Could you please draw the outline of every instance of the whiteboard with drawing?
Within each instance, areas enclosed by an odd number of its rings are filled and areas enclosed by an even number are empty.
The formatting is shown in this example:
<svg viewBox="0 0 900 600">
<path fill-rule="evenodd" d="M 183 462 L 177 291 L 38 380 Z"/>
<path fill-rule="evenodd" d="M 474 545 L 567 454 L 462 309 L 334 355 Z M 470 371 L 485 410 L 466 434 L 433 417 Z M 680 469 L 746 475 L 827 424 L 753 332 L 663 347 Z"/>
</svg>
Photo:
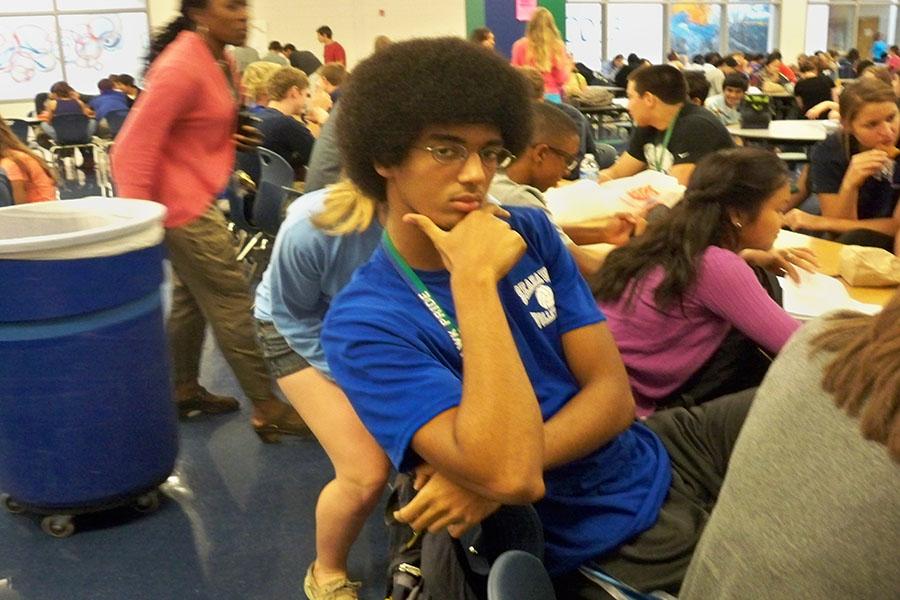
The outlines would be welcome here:
<svg viewBox="0 0 900 600">
<path fill-rule="evenodd" d="M 32 99 L 38 92 L 47 91 L 54 82 L 63 79 L 62 63 L 59 57 L 55 18 L 52 16 L 0 17 L 0 100 L 13 100 Z"/>
<path fill-rule="evenodd" d="M 66 80 L 79 92 L 92 95 L 97 93 L 97 81 L 111 74 L 129 73 L 140 79 L 149 45 L 149 26 L 146 12 L 123 12 L 106 13 L 17 16 L 0 16 L 0 101 L 30 100 L 39 92 L 47 92 L 55 81 Z M 57 5 L 65 4 L 71 8 L 88 6 L 92 0 L 72 0 L 66 3 L 58 0 Z M 145 0 L 119 0 L 118 2 L 145 5 Z"/>
<path fill-rule="evenodd" d="M 128 73 L 138 78 L 144 67 L 144 58 L 147 54 L 149 45 L 149 34 L 146 13 L 119 13 L 121 14 L 63 15 L 58 16 L 62 54 L 67 81 L 72 87 L 81 92 L 91 94 L 97 94 L 97 82 L 111 74 Z"/>
</svg>

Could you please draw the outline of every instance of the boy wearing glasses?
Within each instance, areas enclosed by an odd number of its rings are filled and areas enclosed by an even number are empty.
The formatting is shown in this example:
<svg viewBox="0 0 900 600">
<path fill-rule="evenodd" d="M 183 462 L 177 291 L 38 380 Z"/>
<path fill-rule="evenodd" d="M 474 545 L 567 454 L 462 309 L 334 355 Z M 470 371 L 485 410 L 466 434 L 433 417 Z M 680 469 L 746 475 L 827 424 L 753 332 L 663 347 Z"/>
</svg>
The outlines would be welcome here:
<svg viewBox="0 0 900 600">
<path fill-rule="evenodd" d="M 490 187 L 490 194 L 504 206 L 523 206 L 542 209 L 553 222 L 553 217 L 547 207 L 544 192 L 557 185 L 559 181 L 578 166 L 577 154 L 580 146 L 580 137 L 577 124 L 563 111 L 550 103 L 534 102 L 532 106 L 533 130 L 529 144 L 506 169 L 500 169 L 494 177 Z M 644 225 L 643 219 L 629 214 L 618 214 L 586 222 L 562 226 L 553 223 L 564 244 L 573 256 L 580 272 L 586 277 L 598 271 L 606 254 L 618 245 L 626 243 L 635 232 L 641 230 Z M 577 243 L 594 244 L 603 243 L 602 249 L 580 248 Z"/>
<path fill-rule="evenodd" d="M 507 211 L 487 202 L 487 190 L 495 171 L 528 148 L 531 112 L 523 79 L 501 58 L 460 40 L 447 38 L 399 43 L 360 63 L 342 100 L 338 137 L 348 178 L 383 207 L 383 237 L 370 260 L 330 304 L 321 339 L 331 372 L 367 428 L 400 471 L 416 471 L 418 494 L 394 515 L 418 532 L 459 534 L 503 505 L 535 503 L 546 537 L 545 562 L 565 598 L 588 597 L 597 589 L 577 571 L 589 561 L 641 588 L 677 590 L 704 519 L 715 499 L 731 446 L 749 403 L 743 399 L 729 399 L 655 418 L 652 428 L 637 422 L 626 373 L 604 319 L 553 225 L 540 210 L 510 207 Z"/>
</svg>

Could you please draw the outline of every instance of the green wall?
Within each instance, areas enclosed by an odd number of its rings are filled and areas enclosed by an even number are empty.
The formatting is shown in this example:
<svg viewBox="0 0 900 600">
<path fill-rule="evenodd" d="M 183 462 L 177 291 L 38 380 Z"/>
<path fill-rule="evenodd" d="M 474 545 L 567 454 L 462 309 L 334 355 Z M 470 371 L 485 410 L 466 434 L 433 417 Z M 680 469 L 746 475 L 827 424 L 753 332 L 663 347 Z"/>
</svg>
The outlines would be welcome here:
<svg viewBox="0 0 900 600">
<path fill-rule="evenodd" d="M 485 0 L 466 0 L 466 32 L 467 36 L 476 28 L 485 26 Z"/>
<path fill-rule="evenodd" d="M 538 5 L 547 8 L 553 15 L 562 38 L 565 42 L 566 38 L 566 19 L 565 8 L 566 0 L 539 0 Z"/>
<path fill-rule="evenodd" d="M 486 22 L 485 2 L 499 2 L 508 3 L 513 6 L 516 0 L 466 0 L 466 31 L 468 35 L 476 28 L 485 26 Z M 566 0 L 539 0 L 537 5 L 547 8 L 553 15 L 562 37 L 565 41 L 566 37 L 566 23 L 565 6 Z"/>
</svg>

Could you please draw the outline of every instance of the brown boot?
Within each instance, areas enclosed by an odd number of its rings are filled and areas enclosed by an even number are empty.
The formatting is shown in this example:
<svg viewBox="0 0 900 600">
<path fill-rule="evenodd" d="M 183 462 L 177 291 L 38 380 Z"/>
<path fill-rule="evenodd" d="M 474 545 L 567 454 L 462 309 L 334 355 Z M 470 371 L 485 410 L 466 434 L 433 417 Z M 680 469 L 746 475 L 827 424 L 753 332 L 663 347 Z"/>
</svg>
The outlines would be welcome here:
<svg viewBox="0 0 900 600">
<path fill-rule="evenodd" d="M 277 443 L 282 435 L 291 435 L 301 437 L 312 437 L 312 433 L 309 428 L 292 406 L 281 402 L 273 398 L 269 401 L 254 403 L 254 415 L 252 419 L 253 429 L 264 443 Z"/>
<path fill-rule="evenodd" d="M 176 404 L 180 420 L 185 420 L 200 414 L 207 414 L 211 415 L 228 413 L 238 411 L 240 407 L 238 400 L 232 397 L 215 395 L 197 384 L 192 393 L 182 394 L 176 393 Z"/>
</svg>

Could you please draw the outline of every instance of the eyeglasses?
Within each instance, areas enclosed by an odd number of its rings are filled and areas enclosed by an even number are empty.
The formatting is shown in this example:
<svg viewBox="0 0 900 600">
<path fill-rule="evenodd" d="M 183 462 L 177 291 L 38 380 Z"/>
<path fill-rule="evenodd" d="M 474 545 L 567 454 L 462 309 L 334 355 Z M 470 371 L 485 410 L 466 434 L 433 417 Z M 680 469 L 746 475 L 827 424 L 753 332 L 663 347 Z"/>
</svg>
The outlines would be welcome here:
<svg viewBox="0 0 900 600">
<path fill-rule="evenodd" d="M 572 171 L 579 165 L 579 161 L 577 157 L 560 149 L 547 145 L 547 147 L 550 151 L 564 159 L 566 162 L 566 167 L 568 171 Z"/>
<path fill-rule="evenodd" d="M 468 159 L 471 153 L 469 149 L 460 144 L 443 144 L 443 145 L 420 147 L 415 148 L 429 152 L 438 163 L 447 164 L 463 163 Z M 515 155 L 505 148 L 497 146 L 489 146 L 476 151 L 484 167 L 493 168 L 505 168 L 514 161 Z"/>
</svg>

